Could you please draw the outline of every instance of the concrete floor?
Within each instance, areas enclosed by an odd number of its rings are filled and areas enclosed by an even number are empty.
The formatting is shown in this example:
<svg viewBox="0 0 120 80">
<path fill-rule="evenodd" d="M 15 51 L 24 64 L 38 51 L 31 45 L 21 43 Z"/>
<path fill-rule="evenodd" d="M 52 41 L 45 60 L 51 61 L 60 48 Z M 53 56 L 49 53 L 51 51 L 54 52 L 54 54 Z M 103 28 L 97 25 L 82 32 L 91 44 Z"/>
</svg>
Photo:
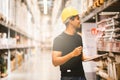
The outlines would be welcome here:
<svg viewBox="0 0 120 80">
<path fill-rule="evenodd" d="M 41 51 L 43 52 L 38 51 L 33 54 L 29 55 L 26 57 L 25 56 L 25 60 L 23 64 L 21 64 L 23 65 L 17 68 L 19 69 L 14 70 L 16 71 L 11 72 L 10 76 L 9 76 L 5 78 L 0 79 L 1 80 L 60 80 L 60 74 L 59 67 L 55 67 L 52 65 L 51 52 L 49 51 Z M 85 69 L 84 69 L 86 74 L 87 80 L 96 80 L 95 78 L 95 74 L 91 72 L 86 72 L 86 70 L 91 69 L 89 65 L 84 64 L 83 64 Z M 89 66 L 89 69 L 88 67 Z"/>
<path fill-rule="evenodd" d="M 20 67 L 16 70 L 11 73 L 11 75 L 5 78 L 1 79 L 0 80 L 60 80 L 60 74 L 59 67 L 54 67 L 52 64 L 51 59 L 51 55 L 50 51 L 43 51 L 45 52 L 41 52 L 34 54 L 30 55 L 21 67 Z"/>
</svg>

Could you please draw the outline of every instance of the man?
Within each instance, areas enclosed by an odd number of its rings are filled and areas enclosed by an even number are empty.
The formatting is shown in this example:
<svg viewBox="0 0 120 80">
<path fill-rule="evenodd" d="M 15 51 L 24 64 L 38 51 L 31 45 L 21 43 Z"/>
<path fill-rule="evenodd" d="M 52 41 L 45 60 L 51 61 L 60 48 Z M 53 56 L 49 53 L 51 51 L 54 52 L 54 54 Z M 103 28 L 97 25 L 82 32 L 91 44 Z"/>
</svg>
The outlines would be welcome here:
<svg viewBox="0 0 120 80">
<path fill-rule="evenodd" d="M 71 7 L 68 7 L 63 10 L 61 15 L 63 23 L 66 25 L 66 29 L 63 33 L 56 37 L 53 43 L 52 59 L 54 67 L 55 66 L 60 66 L 61 76 L 61 80 L 86 80 L 83 68 L 82 61 L 87 59 L 87 58 L 82 52 L 82 46 L 83 48 L 82 40 L 81 36 L 77 34 L 76 30 L 79 28 L 80 28 L 80 21 L 79 14 L 77 10 Z"/>
</svg>

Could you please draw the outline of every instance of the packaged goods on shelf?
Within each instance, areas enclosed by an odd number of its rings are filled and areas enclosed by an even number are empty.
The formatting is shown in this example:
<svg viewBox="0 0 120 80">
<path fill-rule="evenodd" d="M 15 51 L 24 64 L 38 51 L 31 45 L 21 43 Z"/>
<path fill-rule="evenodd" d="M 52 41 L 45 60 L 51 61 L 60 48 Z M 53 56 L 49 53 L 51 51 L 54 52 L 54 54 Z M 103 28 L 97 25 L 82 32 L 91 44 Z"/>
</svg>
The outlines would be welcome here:
<svg viewBox="0 0 120 80">
<path fill-rule="evenodd" d="M 104 4 L 105 0 L 81 0 L 81 4 L 82 16 L 83 17 L 91 12 L 98 7 L 99 7 Z"/>
<path fill-rule="evenodd" d="M 94 1 L 92 0 L 88 0 L 88 13 L 93 9 L 93 5 Z"/>
<path fill-rule="evenodd" d="M 0 74 L 1 72 L 0 77 L 5 77 L 7 74 L 7 52 L 5 52 L 1 51 L 0 54 Z"/>
<path fill-rule="evenodd" d="M 82 15 L 88 14 L 86 12 L 88 8 L 88 0 L 81 0 L 82 3 L 81 4 L 82 7 L 81 8 L 83 14 Z"/>
<path fill-rule="evenodd" d="M 2 0 L 0 2 L 0 12 L 2 12 Z"/>
<path fill-rule="evenodd" d="M 26 20 L 27 16 L 25 4 L 24 3 L 20 4 L 18 1 L 17 3 L 16 16 L 16 23 L 17 27 L 18 27 L 25 32 L 26 28 L 26 23 L 27 21 Z M 22 13 L 21 14 L 21 12 L 22 12 Z"/>
<path fill-rule="evenodd" d="M 94 9 L 100 6 L 99 1 L 100 0 L 95 0 L 94 3 L 93 7 Z"/>
<path fill-rule="evenodd" d="M 93 7 L 94 9 L 101 6 L 101 4 L 102 6 L 105 1 L 106 0 L 104 0 L 94 0 Z"/>
<path fill-rule="evenodd" d="M 22 63 L 23 61 L 23 52 L 21 52 L 17 51 L 16 54 L 17 54 L 17 58 L 16 56 L 18 65 L 19 67 Z"/>
<path fill-rule="evenodd" d="M 5 33 L 0 33 L 1 35 L 0 42 L 0 46 L 1 48 L 6 46 L 6 48 L 10 46 L 15 46 L 16 44 L 16 38 L 7 38 L 7 34 Z"/>
<path fill-rule="evenodd" d="M 14 58 L 12 61 L 11 59 L 11 71 L 15 70 L 16 66 L 16 63 Z"/>
<path fill-rule="evenodd" d="M 2 1 L 3 0 L 0 1 L 1 5 L 0 8 L 0 12 L 6 16 L 8 19 L 8 8 L 9 10 L 8 3 L 10 1 L 6 0 Z"/>
<path fill-rule="evenodd" d="M 94 2 L 94 0 L 88 0 L 88 7 L 92 7 Z"/>
<path fill-rule="evenodd" d="M 16 0 L 11 0 L 9 4 L 10 4 L 10 5 L 9 9 L 10 7 L 9 12 L 9 20 L 13 22 L 14 25 L 16 22 L 16 11 L 15 13 L 16 9 Z"/>
<path fill-rule="evenodd" d="M 7 38 L 5 39 L 0 39 L 1 43 L 0 46 L 7 46 L 9 47 L 12 46 L 10 47 L 14 46 L 12 47 L 16 46 L 16 39 L 14 38 L 8 38 L 10 39 Z M 8 47 L 6 47 L 6 48 L 7 48 Z"/>
<path fill-rule="evenodd" d="M 22 27 L 19 27 L 23 30 L 25 31 L 23 32 L 27 32 L 27 23 L 26 25 L 27 21 L 27 8 L 25 4 L 23 3 L 22 5 L 21 3 L 21 7 L 22 13 L 20 17 L 21 17 L 21 19 L 20 21 L 18 17 L 18 20 L 21 24 L 18 25 Z"/>
<path fill-rule="evenodd" d="M 103 20 L 98 23 L 98 30 L 101 32 L 101 36 L 99 37 L 98 44 L 98 49 L 102 51 L 107 51 L 120 52 L 120 46 L 119 43 L 120 45 L 120 41 L 119 37 L 120 33 L 118 32 L 120 32 L 120 28 L 118 27 L 117 27 L 120 23 L 120 22 L 119 22 L 113 18 L 111 18 Z"/>
<path fill-rule="evenodd" d="M 14 50 L 10 52 L 12 53 L 9 55 L 11 55 L 10 58 L 11 70 L 12 71 L 16 69 L 16 51 Z"/>
<path fill-rule="evenodd" d="M 105 1 L 106 0 L 99 0 L 100 4 L 102 5 Z"/>
<path fill-rule="evenodd" d="M 0 21 L 5 21 L 4 16 L 0 11 Z"/>
<path fill-rule="evenodd" d="M 114 17 L 112 14 L 112 17 L 108 16 L 107 16 L 103 17 L 105 18 L 103 19 L 97 23 L 98 31 L 99 34 L 101 34 L 98 38 L 97 43 L 98 41 L 97 45 L 98 44 L 97 46 L 98 54 L 103 54 L 107 53 L 109 54 L 107 58 L 108 59 L 101 59 L 101 60 L 104 64 L 105 60 L 107 64 L 107 67 L 102 66 L 105 68 L 108 68 L 104 70 L 106 71 L 107 71 L 107 76 L 106 74 L 102 73 L 97 74 L 99 75 L 103 78 L 105 78 L 109 80 L 118 80 L 120 79 L 120 75 L 118 70 L 119 70 L 118 66 L 120 65 L 119 59 L 117 58 L 120 58 L 120 39 L 119 37 L 120 33 L 120 29 L 119 24 L 120 26 L 120 22 L 117 15 L 117 17 Z M 106 19 L 105 19 L 106 17 L 108 18 Z M 116 15 L 118 14 L 113 14 Z M 105 69 L 101 69 L 103 70 Z M 106 75 L 106 77 L 104 76 Z M 105 75 L 102 75 L 103 74 Z M 110 77 L 107 77 L 108 76 Z"/>
<path fill-rule="evenodd" d="M 27 39 L 25 37 L 21 37 L 20 40 L 20 44 L 24 44 L 22 45 L 27 44 Z"/>
</svg>

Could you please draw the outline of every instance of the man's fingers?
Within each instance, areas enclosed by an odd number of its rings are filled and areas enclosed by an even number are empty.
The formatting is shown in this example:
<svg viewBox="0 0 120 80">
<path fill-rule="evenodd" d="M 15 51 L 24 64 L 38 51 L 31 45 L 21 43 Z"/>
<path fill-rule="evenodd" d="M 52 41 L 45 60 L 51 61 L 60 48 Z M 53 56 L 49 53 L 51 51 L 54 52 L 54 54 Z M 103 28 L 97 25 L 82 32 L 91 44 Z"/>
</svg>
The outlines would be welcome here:
<svg viewBox="0 0 120 80">
<path fill-rule="evenodd" d="M 81 45 L 79 48 L 78 46 L 78 49 L 82 49 Z"/>
<path fill-rule="evenodd" d="M 79 46 L 79 48 L 82 48 L 82 46 Z"/>
</svg>

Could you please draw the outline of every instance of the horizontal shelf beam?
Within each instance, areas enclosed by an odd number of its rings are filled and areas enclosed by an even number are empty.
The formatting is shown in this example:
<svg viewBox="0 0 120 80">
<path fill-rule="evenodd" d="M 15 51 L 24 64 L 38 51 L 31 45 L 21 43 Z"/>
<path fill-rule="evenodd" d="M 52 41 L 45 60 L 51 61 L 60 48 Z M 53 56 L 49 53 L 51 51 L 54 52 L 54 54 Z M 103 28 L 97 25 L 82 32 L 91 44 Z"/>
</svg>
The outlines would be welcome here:
<svg viewBox="0 0 120 80">
<path fill-rule="evenodd" d="M 93 20 L 92 18 L 97 14 L 100 13 L 100 12 L 105 11 L 107 12 L 108 11 L 109 12 L 109 11 L 112 11 L 115 12 L 115 11 L 120 11 L 120 7 L 118 7 L 118 5 L 113 5 L 113 4 L 117 3 L 119 0 L 112 0 L 110 1 L 109 0 L 103 4 L 103 5 L 95 9 L 96 9 L 89 13 L 89 14 L 84 17 L 81 20 L 83 24 L 85 22 L 89 21 L 89 20 Z M 118 8 L 114 7 L 117 6 Z M 113 6 L 112 5 L 113 5 Z M 119 5 L 120 6 L 120 5 Z M 114 8 L 114 9 L 113 8 Z M 115 8 L 116 8 L 116 9 Z M 115 9 L 115 10 L 114 10 Z"/>
<path fill-rule="evenodd" d="M 28 48 L 32 48 L 36 46 L 34 45 L 1 45 L 0 48 L 0 50 L 7 49 L 17 49 Z"/>
</svg>

